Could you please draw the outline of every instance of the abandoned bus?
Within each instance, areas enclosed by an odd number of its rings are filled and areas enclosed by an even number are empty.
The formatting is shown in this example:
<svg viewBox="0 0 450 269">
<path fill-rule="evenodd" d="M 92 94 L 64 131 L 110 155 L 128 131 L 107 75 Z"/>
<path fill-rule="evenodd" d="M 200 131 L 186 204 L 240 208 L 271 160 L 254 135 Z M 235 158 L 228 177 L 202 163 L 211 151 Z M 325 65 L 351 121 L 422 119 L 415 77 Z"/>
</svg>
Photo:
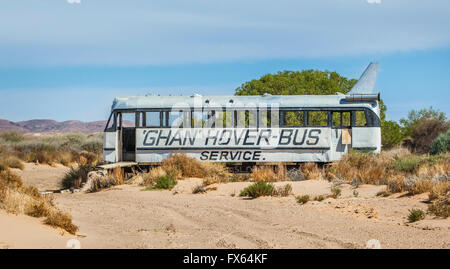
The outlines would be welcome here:
<svg viewBox="0 0 450 269">
<path fill-rule="evenodd" d="M 154 164 L 160 162 L 172 154 L 182 153 L 199 160 L 232 163 L 287 162 L 291 163 L 312 162 L 329 162 L 339 160 L 350 148 L 377 153 L 381 150 L 381 141 L 379 95 L 372 93 L 379 64 L 370 64 L 359 80 L 348 94 L 320 95 L 273 96 L 269 94 L 258 96 L 207 96 L 193 95 L 189 97 L 175 96 L 145 96 L 117 97 L 113 103 L 110 116 L 104 132 L 104 160 L 111 163 L 124 162 L 133 162 L 139 164 Z"/>
</svg>

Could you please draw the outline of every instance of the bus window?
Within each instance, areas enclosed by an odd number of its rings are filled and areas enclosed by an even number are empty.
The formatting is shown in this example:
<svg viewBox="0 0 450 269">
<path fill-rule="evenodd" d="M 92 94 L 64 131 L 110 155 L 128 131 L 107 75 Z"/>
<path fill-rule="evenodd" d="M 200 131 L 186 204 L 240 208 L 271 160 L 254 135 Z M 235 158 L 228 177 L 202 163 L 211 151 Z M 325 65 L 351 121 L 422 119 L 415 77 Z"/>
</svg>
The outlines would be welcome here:
<svg viewBox="0 0 450 269">
<path fill-rule="evenodd" d="M 304 116 L 304 111 L 284 111 L 284 126 L 303 126 L 305 125 Z"/>
<path fill-rule="evenodd" d="M 122 115 L 122 123 L 121 127 L 136 127 L 136 113 L 132 112 L 134 113 L 121 113 Z"/>
<path fill-rule="evenodd" d="M 342 113 L 340 112 L 333 112 L 332 115 L 332 126 L 335 127 L 341 127 L 341 117 Z"/>
<path fill-rule="evenodd" d="M 237 123 L 237 127 L 240 128 L 255 128 L 257 125 L 257 117 L 256 110 L 239 110 L 241 111 L 236 111 L 235 115 L 236 117 L 235 122 Z"/>
<path fill-rule="evenodd" d="M 215 123 L 216 128 L 229 128 L 233 127 L 233 111 L 216 111 L 216 125 Z"/>
<path fill-rule="evenodd" d="M 328 111 L 308 111 L 308 126 L 328 126 Z"/>
<path fill-rule="evenodd" d="M 271 111 L 269 110 L 260 110 L 259 113 L 259 127 L 263 128 L 272 126 L 271 125 Z"/>
<path fill-rule="evenodd" d="M 366 126 L 367 124 L 366 118 L 365 116 L 365 112 L 363 111 L 355 111 L 355 126 L 360 127 Z"/>
<path fill-rule="evenodd" d="M 204 124 L 205 121 L 204 116 L 202 111 L 192 111 L 191 114 L 191 126 L 194 128 L 202 128 Z"/>
<path fill-rule="evenodd" d="M 168 117 L 169 126 L 167 127 L 178 128 L 183 128 L 184 118 L 183 111 L 172 111 L 168 113 L 169 115 L 169 119 Z"/>
<path fill-rule="evenodd" d="M 349 112 L 342 112 L 342 127 L 350 127 L 351 125 L 351 113 Z"/>
<path fill-rule="evenodd" d="M 113 113 L 111 114 L 106 127 L 105 130 L 106 131 L 115 131 L 116 121 L 116 113 Z"/>
<path fill-rule="evenodd" d="M 145 125 L 143 126 L 148 127 L 153 127 L 153 128 L 157 127 L 161 127 L 160 114 L 160 112 L 145 112 L 145 121 L 143 121 Z"/>
</svg>

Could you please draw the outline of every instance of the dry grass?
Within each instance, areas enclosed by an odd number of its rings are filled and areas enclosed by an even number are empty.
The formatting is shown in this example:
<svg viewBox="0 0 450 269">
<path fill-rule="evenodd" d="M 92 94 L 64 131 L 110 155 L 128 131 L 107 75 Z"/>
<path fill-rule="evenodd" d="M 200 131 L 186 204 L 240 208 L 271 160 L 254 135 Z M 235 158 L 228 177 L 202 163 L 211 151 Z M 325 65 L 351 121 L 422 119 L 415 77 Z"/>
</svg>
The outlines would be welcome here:
<svg viewBox="0 0 450 269">
<path fill-rule="evenodd" d="M 30 216 L 39 218 L 42 217 L 46 217 L 45 223 L 57 227 L 64 229 L 68 232 L 74 234 L 78 229 L 78 227 L 72 223 L 72 220 L 70 215 L 61 211 L 55 207 L 52 196 L 44 196 L 40 194 L 36 188 L 23 183 L 19 177 L 8 169 L 6 170 L 0 171 L 0 207 L 10 213 L 19 214 L 26 214 Z"/>
<path fill-rule="evenodd" d="M 72 223 L 72 218 L 69 214 L 59 210 L 54 210 L 56 211 L 53 211 L 48 215 L 44 221 L 45 224 L 55 227 L 58 227 L 63 229 L 72 234 L 74 234 L 78 231 L 78 227 Z"/>
<path fill-rule="evenodd" d="M 36 137 L 25 136 L 17 132 L 0 132 L 0 159 L 5 159 L 12 156 L 22 161 L 53 165 L 59 163 L 68 166 L 74 163 L 78 163 L 82 165 L 88 165 L 95 166 L 102 157 L 102 139 L 101 134 L 91 135 L 87 135 L 74 133 L 51 135 Z"/>
<path fill-rule="evenodd" d="M 201 162 L 194 158 L 187 157 L 185 154 L 175 154 L 164 160 L 159 167 L 152 168 L 149 172 L 143 175 L 142 185 L 147 186 L 154 185 L 157 179 L 163 177 L 167 176 L 171 178 L 179 179 L 189 177 L 194 177 L 203 178 L 203 184 L 204 186 L 216 183 L 229 182 L 234 177 L 226 168 L 223 164 L 219 163 L 205 162 Z"/>
<path fill-rule="evenodd" d="M 285 181 L 290 179 L 287 176 L 287 174 L 286 167 L 280 164 L 279 163 L 275 169 L 270 166 L 257 166 L 253 169 L 251 175 L 250 173 L 250 178 L 254 181 L 274 182 L 279 181 Z"/>
<path fill-rule="evenodd" d="M 0 159 L 0 163 L 2 163 L 4 167 L 11 168 L 17 168 L 22 170 L 24 169 L 24 165 L 22 161 L 17 157 L 12 155 L 10 155 Z"/>
<path fill-rule="evenodd" d="M 322 172 L 321 170 L 316 163 L 303 163 L 305 164 L 301 164 L 299 168 L 302 173 L 305 180 L 309 180 L 313 179 L 315 180 L 324 178 L 322 176 Z"/>
</svg>

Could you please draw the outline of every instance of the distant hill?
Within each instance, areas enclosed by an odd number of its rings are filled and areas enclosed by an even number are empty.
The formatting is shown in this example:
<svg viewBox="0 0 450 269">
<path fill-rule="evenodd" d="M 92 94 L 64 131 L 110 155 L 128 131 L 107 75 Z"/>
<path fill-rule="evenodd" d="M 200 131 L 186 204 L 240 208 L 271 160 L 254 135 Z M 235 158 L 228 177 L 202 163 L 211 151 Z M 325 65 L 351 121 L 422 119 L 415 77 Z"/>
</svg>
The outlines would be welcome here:
<svg viewBox="0 0 450 269">
<path fill-rule="evenodd" d="M 0 119 L 0 131 L 5 131 L 9 130 L 23 132 L 43 133 L 46 132 L 62 132 L 60 133 L 75 132 L 88 133 L 101 132 L 105 129 L 106 121 L 85 122 L 73 120 L 68 121 L 60 122 L 53 120 L 49 120 L 39 119 L 24 121 L 16 122 Z"/>
</svg>

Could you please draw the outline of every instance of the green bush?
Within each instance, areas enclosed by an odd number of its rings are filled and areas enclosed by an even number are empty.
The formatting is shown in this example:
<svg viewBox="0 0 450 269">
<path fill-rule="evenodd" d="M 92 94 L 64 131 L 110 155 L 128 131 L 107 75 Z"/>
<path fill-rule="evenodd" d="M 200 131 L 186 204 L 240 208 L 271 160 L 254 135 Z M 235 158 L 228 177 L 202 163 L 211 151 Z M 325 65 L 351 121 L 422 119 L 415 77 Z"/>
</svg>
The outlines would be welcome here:
<svg viewBox="0 0 450 269">
<path fill-rule="evenodd" d="M 325 200 L 325 196 L 321 195 L 316 196 L 314 197 L 314 201 L 319 201 L 320 202 L 324 200 Z"/>
<path fill-rule="evenodd" d="M 247 187 L 241 191 L 240 196 L 245 196 L 253 198 L 256 198 L 262 196 L 272 196 L 276 191 L 274 185 L 263 181 L 259 181 Z"/>
<path fill-rule="evenodd" d="M 177 181 L 174 177 L 168 176 L 162 176 L 156 179 L 156 188 L 161 189 L 167 189 L 171 190 L 177 183 Z"/>
<path fill-rule="evenodd" d="M 308 195 L 303 195 L 301 196 L 296 196 L 296 201 L 301 204 L 305 204 L 306 203 L 310 200 L 310 196 Z"/>
<path fill-rule="evenodd" d="M 425 212 L 419 209 L 411 209 L 409 210 L 410 214 L 408 216 L 408 221 L 411 222 L 415 222 L 425 218 Z"/>
<path fill-rule="evenodd" d="M 439 154 L 445 153 L 449 151 L 450 151 L 450 130 L 449 130 L 445 133 L 443 133 L 438 136 L 432 143 L 430 153 L 434 155 Z"/>
</svg>

